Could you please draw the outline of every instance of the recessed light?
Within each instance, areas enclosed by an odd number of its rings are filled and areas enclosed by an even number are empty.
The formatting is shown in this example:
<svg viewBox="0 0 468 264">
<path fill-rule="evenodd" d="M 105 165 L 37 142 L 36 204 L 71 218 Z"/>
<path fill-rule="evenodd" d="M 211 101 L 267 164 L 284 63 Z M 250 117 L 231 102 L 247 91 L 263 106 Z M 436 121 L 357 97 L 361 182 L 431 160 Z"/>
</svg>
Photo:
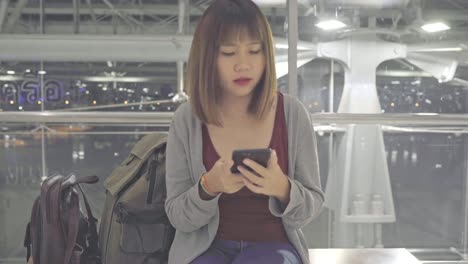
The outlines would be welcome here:
<svg viewBox="0 0 468 264">
<path fill-rule="evenodd" d="M 279 44 L 275 44 L 275 47 L 278 49 L 287 49 L 289 48 L 288 44 L 284 44 L 278 43 Z M 311 49 L 303 46 L 298 45 L 297 48 L 297 50 L 309 50 Z"/>
<path fill-rule="evenodd" d="M 421 28 L 425 31 L 430 33 L 443 31 L 448 30 L 451 28 L 443 22 L 435 22 L 433 23 L 428 23 L 422 26 Z"/>
<path fill-rule="evenodd" d="M 331 20 L 325 20 L 320 22 L 316 24 L 316 26 L 324 30 L 332 30 L 339 29 L 347 26 L 346 25 L 346 24 L 338 20 L 333 19 Z"/>
<path fill-rule="evenodd" d="M 448 47 L 444 48 L 435 48 L 419 49 L 416 51 L 421 52 L 442 52 L 459 51 L 463 51 L 463 48 L 459 47 Z"/>
</svg>

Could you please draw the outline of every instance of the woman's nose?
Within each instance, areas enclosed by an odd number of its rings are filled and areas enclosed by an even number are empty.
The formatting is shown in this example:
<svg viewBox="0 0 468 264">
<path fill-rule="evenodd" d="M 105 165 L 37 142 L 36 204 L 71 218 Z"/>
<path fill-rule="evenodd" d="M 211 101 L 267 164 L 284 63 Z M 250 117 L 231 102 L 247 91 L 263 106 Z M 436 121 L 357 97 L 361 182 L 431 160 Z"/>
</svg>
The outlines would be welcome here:
<svg viewBox="0 0 468 264">
<path fill-rule="evenodd" d="M 235 65 L 235 70 L 238 71 L 245 71 L 249 70 L 251 66 L 249 61 L 248 60 L 247 56 L 243 55 L 239 55 L 239 56 Z"/>
</svg>

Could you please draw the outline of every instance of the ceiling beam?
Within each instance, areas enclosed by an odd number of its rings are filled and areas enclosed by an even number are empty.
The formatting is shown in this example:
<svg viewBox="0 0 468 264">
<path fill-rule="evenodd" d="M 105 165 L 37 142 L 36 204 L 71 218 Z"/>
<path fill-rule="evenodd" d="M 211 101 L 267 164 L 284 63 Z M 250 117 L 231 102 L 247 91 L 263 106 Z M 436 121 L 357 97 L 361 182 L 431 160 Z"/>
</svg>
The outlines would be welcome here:
<svg viewBox="0 0 468 264">
<path fill-rule="evenodd" d="M 173 62 L 179 60 L 185 61 L 188 57 L 188 53 L 192 40 L 192 36 L 167 35 L 163 36 L 133 35 L 110 35 L 105 36 L 99 35 L 14 35 L 0 35 L 0 60 L 11 61 L 74 61 L 78 62 L 85 61 L 97 61 L 144 62 Z"/>
<path fill-rule="evenodd" d="M 130 62 L 168 62 L 185 61 L 187 60 L 193 36 L 189 35 L 139 35 L 135 34 L 129 35 L 88 35 L 84 34 L 76 35 L 55 35 L 51 34 L 45 35 L 29 34 L 25 35 L 13 34 L 0 34 L 0 61 L 58 61 L 81 62 L 107 61 Z M 312 51 L 315 52 L 315 47 L 313 43 L 298 41 L 298 50 Z M 275 38 L 276 45 L 287 46 L 287 42 L 281 38 Z M 286 51 L 283 47 L 282 50 L 277 50 L 278 53 Z"/>
<path fill-rule="evenodd" d="M 9 0 L 0 0 L 0 33 L 2 32 L 3 24 L 7 16 Z"/>
<path fill-rule="evenodd" d="M 28 1 L 29 0 L 18 0 L 16 4 L 15 8 L 13 8 L 9 15 L 7 23 L 6 23 L 4 32 L 11 33 L 13 30 L 15 25 L 22 13 L 22 12 Z M 39 13 L 40 13 L 40 9 L 38 8 Z"/>
<path fill-rule="evenodd" d="M 440 19 L 450 21 L 468 21 L 468 15 L 466 10 L 465 9 L 461 10 L 453 9 L 428 9 L 430 10 L 425 9 L 422 14 L 424 19 L 427 20 Z"/>
<path fill-rule="evenodd" d="M 138 73 L 143 75 L 150 74 L 154 75 L 159 73 L 162 74 L 173 74 L 175 77 L 176 71 L 176 63 L 170 63 L 165 64 L 155 63 L 149 63 L 145 65 L 145 63 L 138 65 L 135 63 L 129 64 L 117 63 L 117 66 L 110 67 L 102 63 L 95 63 L 92 62 L 88 63 L 44 63 L 44 71 L 60 74 L 73 74 L 78 76 L 85 75 L 90 75 L 96 73 L 109 72 L 113 71 L 118 72 L 125 72 L 129 75 L 134 73 Z M 35 63 L 24 62 L 12 65 L 4 63 L 0 65 L 9 70 L 13 70 L 18 73 L 20 73 L 28 69 L 32 71 L 36 71 L 40 69 L 40 63 Z"/>
<path fill-rule="evenodd" d="M 165 76 L 158 76 L 142 77 L 138 76 L 118 77 L 95 76 L 79 75 L 66 75 L 60 74 L 48 73 L 45 77 L 45 79 L 60 80 L 80 80 L 86 82 L 91 82 L 104 83 L 108 82 L 127 83 L 176 83 L 176 76 L 167 75 Z M 19 76 L 11 76 L 8 75 L 4 76 L 0 76 L 0 81 L 16 82 L 17 81 L 31 80 L 30 78 L 26 78 Z"/>
<path fill-rule="evenodd" d="M 179 12 L 178 5 L 158 4 L 152 5 L 143 5 L 139 6 L 129 5 L 111 5 L 124 15 L 147 15 L 170 16 L 177 16 Z M 89 15 L 93 14 L 98 15 L 111 15 L 115 13 L 115 9 L 111 9 L 107 4 L 93 4 L 92 9 L 88 7 L 81 7 L 80 14 L 85 15 Z M 66 15 L 73 15 L 73 6 L 69 4 L 48 4 L 45 8 L 45 14 Z M 268 16 L 276 15 L 285 16 L 287 12 L 285 4 L 283 7 L 279 6 L 275 7 L 265 7 L 261 8 L 263 13 Z M 40 15 L 40 9 L 35 6 L 25 6 L 22 12 L 23 14 L 32 15 Z M 190 16 L 201 16 L 203 12 L 203 9 L 194 8 L 190 8 Z M 8 12 L 10 13 L 14 12 L 15 8 L 8 8 Z M 306 12 L 302 9 L 298 10 L 300 15 Z"/>
</svg>

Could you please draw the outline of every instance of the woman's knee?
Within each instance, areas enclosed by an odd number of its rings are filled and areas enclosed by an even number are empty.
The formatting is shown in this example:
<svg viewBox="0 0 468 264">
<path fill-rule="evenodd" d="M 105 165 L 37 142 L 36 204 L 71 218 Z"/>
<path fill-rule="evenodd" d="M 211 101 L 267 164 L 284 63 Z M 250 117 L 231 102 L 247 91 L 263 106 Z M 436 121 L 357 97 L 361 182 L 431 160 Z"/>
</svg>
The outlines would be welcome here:
<svg viewBox="0 0 468 264">
<path fill-rule="evenodd" d="M 222 254 L 222 252 L 215 250 L 213 250 L 209 249 L 201 255 L 199 256 L 190 263 L 193 264 L 227 264 L 231 263 L 230 259 L 226 256 Z"/>
<path fill-rule="evenodd" d="M 302 264 L 301 258 L 293 246 L 287 244 L 267 243 L 262 243 L 245 248 L 236 258 L 231 264 L 260 264 L 264 263 L 273 264 Z"/>
</svg>

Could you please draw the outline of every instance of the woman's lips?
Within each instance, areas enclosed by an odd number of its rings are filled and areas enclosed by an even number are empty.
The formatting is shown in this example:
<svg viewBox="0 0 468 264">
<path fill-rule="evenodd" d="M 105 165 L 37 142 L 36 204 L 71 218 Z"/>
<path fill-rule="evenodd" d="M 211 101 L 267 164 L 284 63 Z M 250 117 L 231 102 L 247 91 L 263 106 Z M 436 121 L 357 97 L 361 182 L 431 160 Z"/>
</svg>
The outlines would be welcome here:
<svg viewBox="0 0 468 264">
<path fill-rule="evenodd" d="M 244 86 L 248 85 L 251 81 L 253 79 L 247 78 L 241 78 L 234 80 L 234 83 L 238 84 L 236 85 Z"/>
</svg>

